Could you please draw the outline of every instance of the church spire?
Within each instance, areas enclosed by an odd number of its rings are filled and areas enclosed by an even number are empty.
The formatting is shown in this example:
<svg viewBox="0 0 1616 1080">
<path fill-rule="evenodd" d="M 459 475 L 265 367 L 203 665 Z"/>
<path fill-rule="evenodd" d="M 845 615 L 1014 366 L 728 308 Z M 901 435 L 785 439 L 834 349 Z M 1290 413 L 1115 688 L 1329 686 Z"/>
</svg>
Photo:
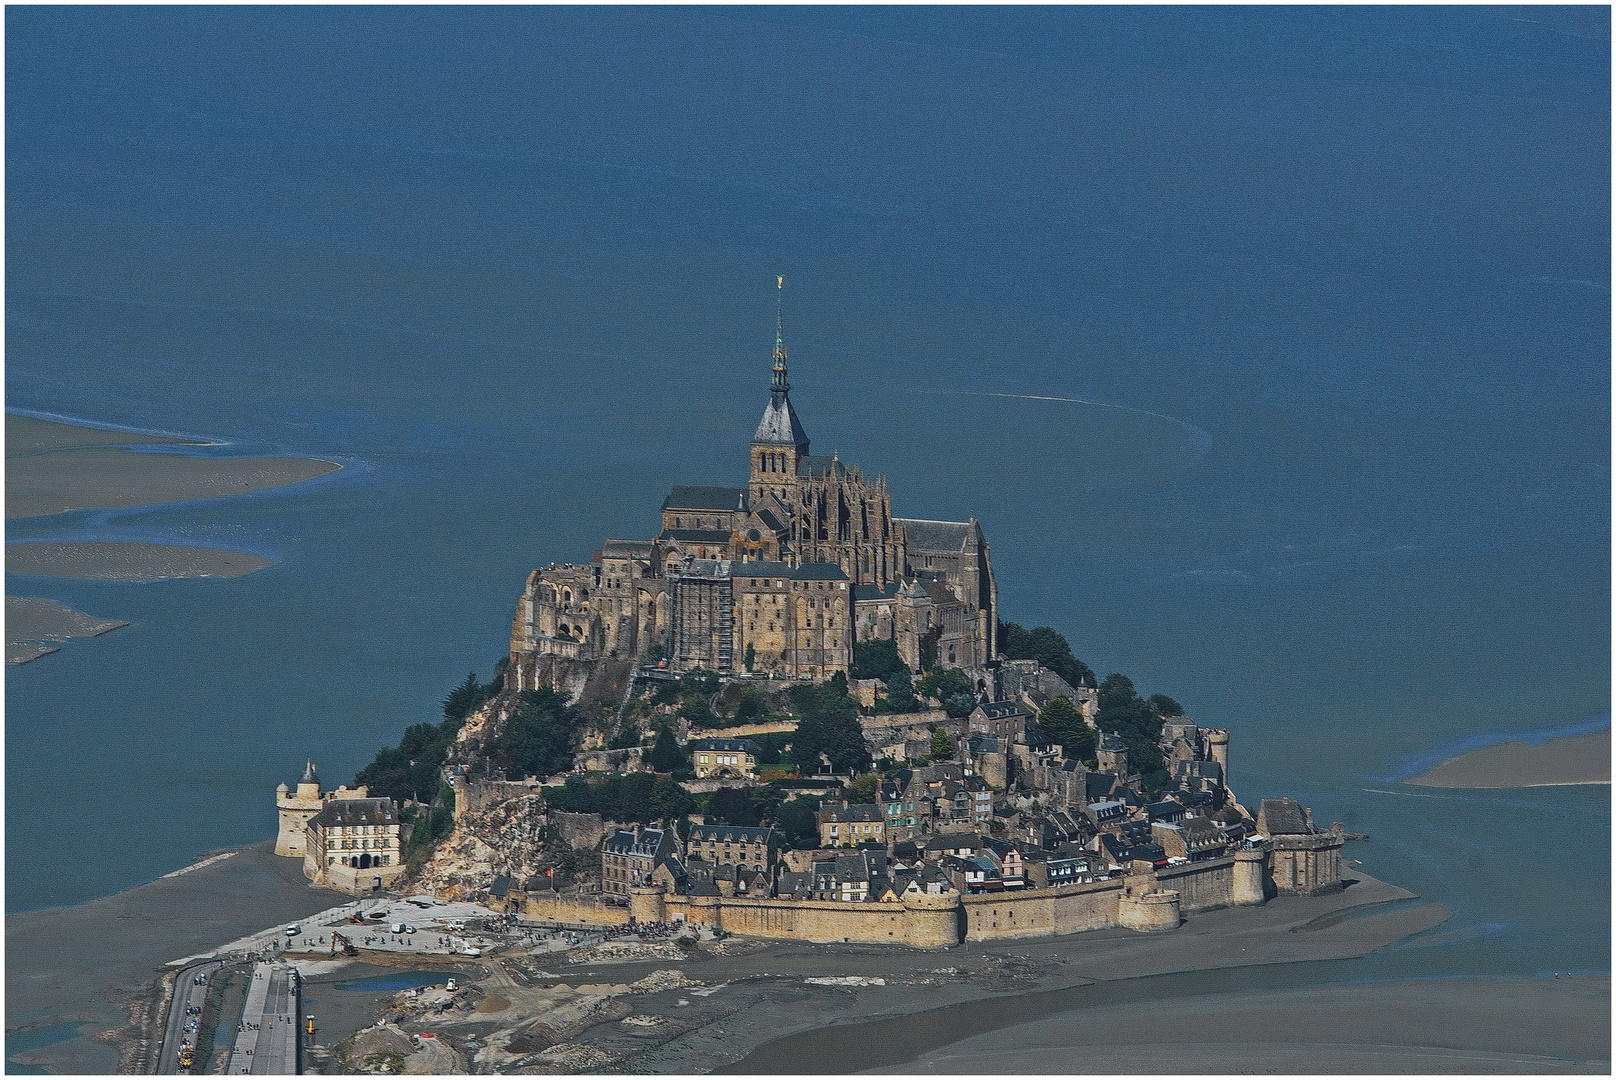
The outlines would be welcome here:
<svg viewBox="0 0 1616 1080">
<path fill-rule="evenodd" d="M 783 338 L 783 275 L 777 275 L 777 329 L 776 340 L 773 351 L 773 372 L 771 384 L 771 394 L 777 401 L 790 390 L 786 367 L 787 352 Z"/>
</svg>

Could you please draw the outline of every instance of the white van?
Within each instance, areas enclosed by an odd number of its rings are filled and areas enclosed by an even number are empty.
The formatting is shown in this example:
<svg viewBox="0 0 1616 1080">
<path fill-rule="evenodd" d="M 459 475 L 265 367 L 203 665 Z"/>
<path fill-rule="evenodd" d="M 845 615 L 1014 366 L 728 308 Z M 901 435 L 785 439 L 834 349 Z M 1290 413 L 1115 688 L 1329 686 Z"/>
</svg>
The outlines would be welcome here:
<svg viewBox="0 0 1616 1080">
<path fill-rule="evenodd" d="M 287 926 L 284 932 L 287 937 L 294 937 L 302 932 L 301 925 L 293 923 Z"/>
<path fill-rule="evenodd" d="M 390 932 L 392 933 L 401 935 L 407 932 L 407 925 L 402 922 L 392 924 L 389 928 Z"/>
</svg>

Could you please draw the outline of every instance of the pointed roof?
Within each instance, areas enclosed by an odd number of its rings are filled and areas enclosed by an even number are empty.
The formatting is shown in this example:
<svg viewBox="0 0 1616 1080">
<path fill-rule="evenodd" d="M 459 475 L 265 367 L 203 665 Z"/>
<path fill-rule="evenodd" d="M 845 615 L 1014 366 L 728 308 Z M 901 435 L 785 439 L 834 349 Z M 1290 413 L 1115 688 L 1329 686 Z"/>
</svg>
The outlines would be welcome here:
<svg viewBox="0 0 1616 1080">
<path fill-rule="evenodd" d="M 752 441 L 756 443 L 762 443 L 797 446 L 805 453 L 810 441 L 789 399 L 789 390 L 774 390 Z"/>
<path fill-rule="evenodd" d="M 789 400 L 789 382 L 786 362 L 787 353 L 783 338 L 783 327 L 780 304 L 777 298 L 777 333 L 774 347 L 770 399 L 753 439 L 753 443 L 796 446 L 800 448 L 800 454 L 807 455 L 809 440 L 796 413 Z M 778 277 L 779 288 L 783 297 L 783 277 Z"/>
<path fill-rule="evenodd" d="M 306 768 L 299 782 L 301 784 L 319 784 L 319 779 L 311 759 L 306 759 Z"/>
</svg>

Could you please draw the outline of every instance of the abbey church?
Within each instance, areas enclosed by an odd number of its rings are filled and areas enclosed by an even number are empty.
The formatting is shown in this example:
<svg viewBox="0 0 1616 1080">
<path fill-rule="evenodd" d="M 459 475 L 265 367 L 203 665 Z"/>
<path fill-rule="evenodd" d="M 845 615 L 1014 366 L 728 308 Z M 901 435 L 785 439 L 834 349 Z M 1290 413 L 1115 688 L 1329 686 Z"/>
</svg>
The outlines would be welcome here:
<svg viewBox="0 0 1616 1080">
<path fill-rule="evenodd" d="M 653 663 L 664 658 L 670 670 L 745 671 L 822 680 L 850 666 L 854 640 L 893 639 L 902 658 L 916 671 L 933 655 L 941 665 L 982 673 L 995 654 L 997 599 L 988 544 L 974 517 L 958 522 L 894 518 L 885 478 L 867 478 L 859 467 L 810 453 L 810 439 L 789 398 L 785 344 L 778 316 L 769 399 L 751 442 L 746 487 L 675 486 L 662 504 L 660 531 L 649 540 L 608 539 L 587 563 L 552 564 L 529 574 L 513 620 L 508 678 L 518 690 L 545 685 L 555 659 L 587 661 L 610 655 Z"/>
</svg>

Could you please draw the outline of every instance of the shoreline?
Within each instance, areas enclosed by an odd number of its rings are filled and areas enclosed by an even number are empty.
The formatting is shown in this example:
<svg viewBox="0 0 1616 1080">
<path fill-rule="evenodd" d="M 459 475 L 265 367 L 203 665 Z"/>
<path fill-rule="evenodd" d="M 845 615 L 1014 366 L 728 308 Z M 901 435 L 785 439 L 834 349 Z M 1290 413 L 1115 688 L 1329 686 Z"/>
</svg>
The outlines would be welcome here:
<svg viewBox="0 0 1616 1080">
<path fill-rule="evenodd" d="M 504 1002 L 497 1010 L 416 1017 L 409 1026 L 439 1032 L 459 1052 L 475 1054 L 477 1070 L 546 1064 L 517 1049 L 518 1033 L 563 1017 L 576 1018 L 554 1031 L 567 1065 L 543 1071 L 759 1072 L 866 1071 L 1068 1072 L 1076 1050 L 1053 1036 L 1074 1030 L 1062 1017 L 1080 1007 L 1086 1033 L 1129 1030 L 1088 1021 L 1187 1002 L 1197 1015 L 1248 1016 L 1253 1006 L 1293 1008 L 1295 994 L 1306 994 L 1316 1017 L 1347 1008 L 1366 1031 L 1396 1026 L 1405 990 L 1367 991 L 1348 981 L 1372 953 L 1446 923 L 1450 911 L 1360 872 L 1344 892 L 1196 913 L 1175 931 L 1149 935 L 1121 929 L 923 950 L 901 946 L 825 945 L 738 936 L 680 957 L 619 960 L 554 954 L 535 960 L 555 974 L 539 983 L 514 983 L 502 964 L 489 964 L 477 987 Z M 301 860 L 277 858 L 268 841 L 209 852 L 151 882 L 87 904 L 7 915 L 7 1030 L 10 1036 L 78 1022 L 80 1035 L 20 1053 L 18 1063 L 67 1072 L 105 1072 L 146 1052 L 162 1001 L 159 981 L 179 958 L 209 956 L 226 944 L 343 903 L 345 896 L 304 882 Z M 1419 999 L 1432 1015 L 1474 1015 L 1480 1000 L 1512 987 L 1535 1003 L 1520 1015 L 1538 1017 L 1547 1003 L 1582 1033 L 1601 1009 L 1608 1025 L 1609 976 L 1583 979 L 1573 1001 L 1559 983 L 1501 975 L 1418 983 Z M 1485 1049 L 1444 1056 L 1391 1040 L 1340 1043 L 1340 1059 L 1383 1071 L 1500 1071 Z M 325 1049 L 399 1008 L 398 995 L 342 993 L 320 1007 Z M 1312 1071 L 1302 1050 L 1279 1038 L 1250 1049 L 1259 1071 Z M 1594 1071 L 1564 1057 L 1536 1055 L 1527 1042 L 1508 1061 L 1535 1071 Z M 673 967 L 683 981 L 675 990 L 635 990 L 632 984 Z M 1016 1032 L 1016 1060 L 982 1057 L 984 1045 L 1004 1049 L 1007 1032 Z M 346 965 L 324 970 L 318 982 L 330 985 L 353 977 Z M 400 964 L 424 970 L 456 962 L 435 955 Z M 1114 1057 L 1117 1047 L 1094 1036 L 1098 1058 Z M 1485 993 L 1449 987 L 1447 981 L 1493 988 Z M 1170 1037 L 1151 1052 L 1181 1052 Z M 871 1043 L 872 1031 L 907 1034 Z"/>
</svg>

